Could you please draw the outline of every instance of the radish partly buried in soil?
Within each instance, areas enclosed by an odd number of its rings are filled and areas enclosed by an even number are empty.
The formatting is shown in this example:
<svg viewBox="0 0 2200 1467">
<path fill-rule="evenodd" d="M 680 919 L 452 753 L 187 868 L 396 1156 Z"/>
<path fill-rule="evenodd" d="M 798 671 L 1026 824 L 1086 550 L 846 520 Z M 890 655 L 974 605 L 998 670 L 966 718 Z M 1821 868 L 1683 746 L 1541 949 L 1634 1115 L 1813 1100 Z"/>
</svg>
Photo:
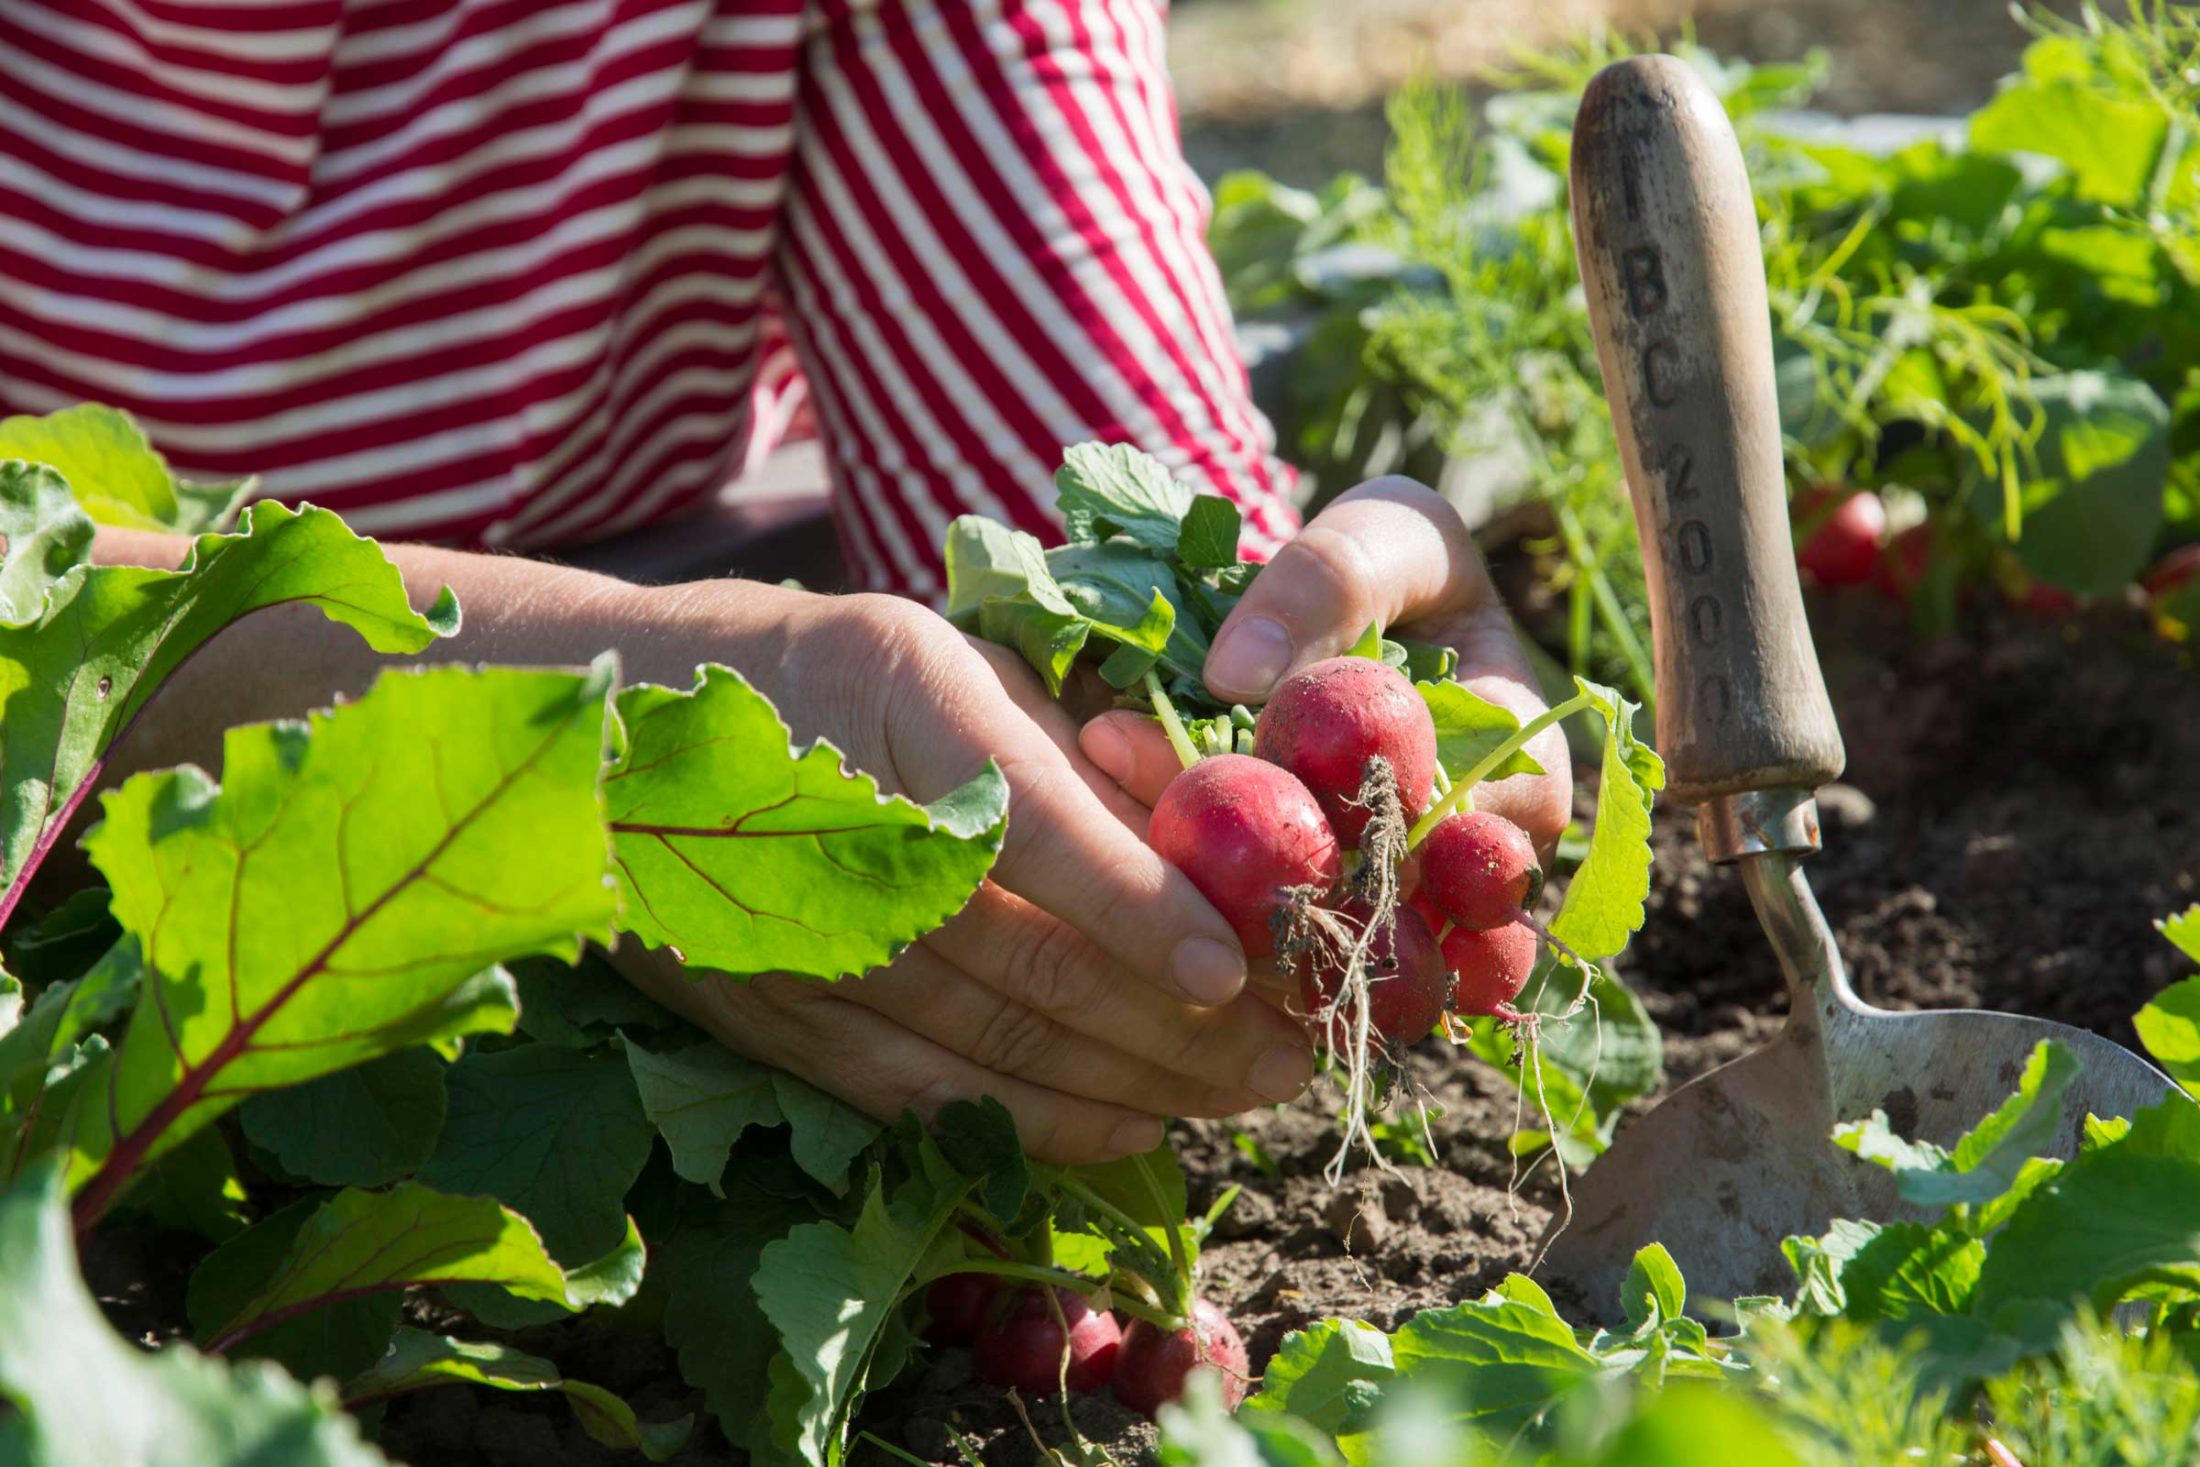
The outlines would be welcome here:
<svg viewBox="0 0 2200 1467">
<path fill-rule="evenodd" d="M 972 1345 L 977 1372 L 987 1383 L 1039 1397 L 1066 1385 L 1071 1391 L 1095 1391 L 1110 1380 L 1122 1342 L 1122 1331 L 1113 1314 L 1093 1308 L 1085 1296 L 1071 1289 L 1027 1288 L 998 1299 Z"/>
<path fill-rule="evenodd" d="M 1219 1308 L 1204 1298 L 1195 1299 L 1186 1325 L 1172 1332 L 1144 1320 L 1136 1320 L 1124 1334 L 1111 1379 L 1117 1401 L 1151 1419 L 1163 1403 L 1179 1399 L 1195 1371 L 1207 1370 L 1219 1375 L 1225 1408 L 1235 1410 L 1246 1394 L 1250 1378 L 1249 1352 L 1235 1327 Z"/>
</svg>

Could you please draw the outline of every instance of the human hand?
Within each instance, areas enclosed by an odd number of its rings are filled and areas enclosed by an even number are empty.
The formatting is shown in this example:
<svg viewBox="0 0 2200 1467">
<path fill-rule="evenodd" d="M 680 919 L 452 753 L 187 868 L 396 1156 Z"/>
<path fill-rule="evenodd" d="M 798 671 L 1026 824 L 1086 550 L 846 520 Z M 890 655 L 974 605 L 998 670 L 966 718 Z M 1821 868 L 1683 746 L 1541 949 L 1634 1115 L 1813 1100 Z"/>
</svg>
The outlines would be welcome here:
<svg viewBox="0 0 2200 1467">
<path fill-rule="evenodd" d="M 620 953 L 628 975 L 738 1051 L 783 1067 L 881 1118 L 991 1093 L 1014 1113 L 1027 1150 L 1046 1161 L 1080 1162 L 1145 1151 L 1160 1141 L 1162 1116 L 1221 1116 L 1294 1097 L 1312 1080 L 1313 1060 L 1303 1028 L 1245 989 L 1245 959 L 1229 927 L 1184 878 L 1143 844 L 1146 812 L 1077 752 L 1076 726 L 1013 652 L 968 640 L 932 612 L 893 597 L 820 597 L 721 582 L 719 589 L 683 588 L 663 636 L 693 647 L 687 633 L 709 624 L 713 598 L 748 597 L 740 616 L 766 629 L 740 638 L 736 665 L 775 702 L 799 739 L 825 735 L 887 787 L 923 802 L 946 795 L 994 758 L 1012 789 L 1006 841 L 991 878 L 963 912 L 876 974 L 835 984 L 787 978 L 691 980 L 663 954 Z"/>
<path fill-rule="evenodd" d="M 1204 670 L 1207 687 L 1222 700 L 1258 705 L 1290 672 L 1344 652 L 1374 623 L 1390 634 L 1450 646 L 1460 657 L 1456 676 L 1477 694 L 1516 713 L 1524 723 L 1546 709 L 1515 631 L 1463 520 L 1443 497 L 1411 480 L 1390 476 L 1363 484 L 1336 499 L 1272 559 L 1222 625 Z M 1546 858 L 1571 815 L 1571 771 L 1563 731 L 1553 726 L 1531 741 L 1527 749 L 1547 772 L 1541 776 L 1517 775 L 1476 789 L 1476 807 L 1503 815 L 1525 830 Z M 1155 721 L 1135 712 L 1116 711 L 1091 720 L 1079 733 L 1079 747 L 1090 762 L 1149 808 L 1180 767 Z"/>
</svg>

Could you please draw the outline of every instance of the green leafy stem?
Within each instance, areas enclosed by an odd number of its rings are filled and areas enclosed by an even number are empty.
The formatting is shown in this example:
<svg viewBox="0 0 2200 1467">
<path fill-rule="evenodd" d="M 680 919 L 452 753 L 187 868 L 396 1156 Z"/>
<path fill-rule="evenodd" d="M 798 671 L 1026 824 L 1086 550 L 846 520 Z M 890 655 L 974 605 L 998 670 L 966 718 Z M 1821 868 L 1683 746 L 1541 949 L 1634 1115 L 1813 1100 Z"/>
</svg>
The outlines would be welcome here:
<svg viewBox="0 0 2200 1467">
<path fill-rule="evenodd" d="M 1570 716 L 1599 707 L 1599 699 L 1585 691 L 1538 715 L 1517 729 L 1454 781 L 1450 790 L 1438 800 L 1409 828 L 1407 850 L 1417 848 L 1440 821 L 1462 809 L 1472 809 L 1472 791 L 1545 730 Z"/>
</svg>

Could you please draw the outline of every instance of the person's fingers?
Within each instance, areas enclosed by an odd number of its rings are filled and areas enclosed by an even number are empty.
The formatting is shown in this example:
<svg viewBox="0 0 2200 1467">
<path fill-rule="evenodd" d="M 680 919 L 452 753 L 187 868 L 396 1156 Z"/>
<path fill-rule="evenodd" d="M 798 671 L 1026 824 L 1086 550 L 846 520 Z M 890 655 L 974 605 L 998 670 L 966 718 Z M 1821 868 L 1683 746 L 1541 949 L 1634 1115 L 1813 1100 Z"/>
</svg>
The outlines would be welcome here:
<svg viewBox="0 0 2200 1467">
<path fill-rule="evenodd" d="M 1136 801 L 1108 771 L 1082 750 L 1077 717 L 1068 702 L 1071 686 L 1092 670 L 1076 666 L 1065 686 L 1064 702 L 1051 698 L 1019 654 L 998 645 L 973 641 L 972 645 L 992 669 L 1005 695 L 1067 758 L 1105 808 L 1140 840 L 1145 837 L 1150 811 L 1149 804 Z M 1080 696 L 1079 705 L 1104 709 L 1105 703 Z M 1091 682 L 1098 682 L 1097 674 L 1091 674 Z"/>
<path fill-rule="evenodd" d="M 1226 1003 L 1244 983 L 1245 957 L 1234 931 L 1186 878 L 1146 845 L 1143 811 L 1075 749 L 1075 727 L 1050 701 L 1023 708 L 989 655 L 956 638 L 917 650 L 897 674 L 894 752 L 897 778 L 918 799 L 936 799 L 969 777 L 978 759 L 993 758 L 1011 789 L 1009 821 L 992 879 L 1079 930 L 1132 973 L 1203 1007 Z"/>
<path fill-rule="evenodd" d="M 1283 1103 L 1302 1093 L 1315 1071 L 1304 1030 L 1247 993 L 1216 1009 L 1190 1006 L 1126 972 L 1083 935 L 990 882 L 955 919 L 925 938 L 912 953 L 930 952 L 990 991 L 983 1019 L 1006 1027 L 1019 1048 L 1065 1047 L 1071 1038 L 1102 1042 L 1116 1055 L 1137 1060 L 1141 1074 L 1156 1070 L 1198 1083 L 1200 1114 L 1228 1114 L 1263 1103 Z M 1141 1105 L 1138 1090 L 1100 1090 L 1047 1073 L 1043 1053 L 1036 1072 L 1004 1066 L 1076 1093 Z M 1061 1027 L 1065 1035 L 1049 1035 L 1030 1019 L 1000 1011 L 1005 1004 Z M 983 1049 L 952 1046 L 994 1068 L 1005 1067 Z M 949 1044 L 943 1032 L 918 1024 L 931 1037 Z"/>
<path fill-rule="evenodd" d="M 1525 751 L 1546 771 L 1541 776 L 1517 775 L 1476 786 L 1474 793 L 1475 808 L 1502 816 L 1520 827 L 1530 837 L 1547 869 L 1558 839 L 1571 818 L 1572 790 L 1571 755 L 1563 729 L 1554 724 L 1529 741 Z M 1525 668 L 1524 658 L 1518 676 L 1496 671 L 1461 678 L 1470 689 L 1485 699 L 1511 710 L 1524 723 L 1546 711 L 1546 705 Z M 1512 642 L 1513 656 L 1518 656 L 1517 642 Z"/>
<path fill-rule="evenodd" d="M 839 995 L 883 1015 L 986 1070 L 1044 1086 L 1073 1097 L 1109 1103 L 1164 1116 L 1217 1117 L 1232 1115 L 1266 1104 L 1263 1097 L 1163 1066 L 1128 1052 L 1104 1038 L 1083 1033 L 971 976 L 938 954 L 921 947 L 911 949 L 891 969 L 843 985 Z"/>
<path fill-rule="evenodd" d="M 1069 760 L 1035 733 L 1028 743 L 998 756 L 1012 789 L 1009 828 L 993 879 L 1079 931 L 1130 972 L 1201 1006 L 1227 1003 L 1243 985 L 1246 959 L 1234 932 L 1184 875 L 1170 866 L 1122 822 L 1110 815 Z"/>
<path fill-rule="evenodd" d="M 1131 710 L 1115 710 L 1096 717 L 1079 729 L 1078 745 L 1085 758 L 1149 813 L 1163 791 L 1183 768 L 1160 725 L 1151 717 Z"/>
<path fill-rule="evenodd" d="M 1408 479 L 1389 477 L 1368 482 L 1337 498 L 1276 554 L 1226 618 L 1203 669 L 1208 688 L 1224 702 L 1262 702 L 1280 680 L 1299 667 L 1343 652 L 1375 622 L 1389 629 L 1403 622 L 1450 618 L 1477 606 L 1496 607 L 1497 600 L 1472 538 L 1456 511 L 1440 495 Z"/>
<path fill-rule="evenodd" d="M 790 978 L 764 978 L 745 983 L 710 977 L 677 994 L 667 984 L 661 994 L 730 1049 L 781 1067 L 875 1117 L 890 1122 L 908 1108 L 929 1122 L 950 1101 L 994 1096 L 1012 1113 L 1025 1151 L 1038 1160 L 1062 1164 L 1095 1163 L 1151 1150 L 1161 1139 L 1165 1128 L 1159 1116 L 1133 1108 L 1072 1096 L 1050 1086 L 991 1071 L 866 1006 L 839 996 L 836 985 Z"/>
<path fill-rule="evenodd" d="M 1341 495 L 1271 562 L 1232 611 L 1205 666 L 1209 688 L 1221 697 L 1242 701 L 1265 696 L 1277 680 L 1303 665 L 1340 653 L 1375 623 L 1392 633 L 1449 646 L 1459 655 L 1458 677 L 1477 694 L 1514 712 L 1525 722 L 1547 710 L 1514 626 L 1463 522 L 1442 496 L 1408 480 L 1386 477 Z M 1552 727 L 1531 743 L 1528 751 L 1547 771 L 1541 776 L 1515 776 L 1476 790 L 1476 805 L 1519 823 L 1546 857 L 1571 816 L 1571 768 L 1562 730 Z"/>
</svg>

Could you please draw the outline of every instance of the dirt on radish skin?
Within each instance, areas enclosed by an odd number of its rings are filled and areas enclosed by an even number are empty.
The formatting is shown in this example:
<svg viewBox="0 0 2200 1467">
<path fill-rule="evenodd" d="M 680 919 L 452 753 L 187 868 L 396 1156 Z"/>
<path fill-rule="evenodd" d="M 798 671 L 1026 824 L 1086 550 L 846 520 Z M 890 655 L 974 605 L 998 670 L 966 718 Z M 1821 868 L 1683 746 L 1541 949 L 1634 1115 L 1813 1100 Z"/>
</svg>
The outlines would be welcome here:
<svg viewBox="0 0 2200 1467">
<path fill-rule="evenodd" d="M 1311 887 L 1324 894 L 1336 885 L 1342 868 L 1338 841 L 1313 794 L 1287 770 L 1249 755 L 1224 754 L 1201 760 L 1171 781 L 1156 804 L 1149 825 L 1149 845 L 1186 876 L 1235 930 L 1249 957 L 1263 957 L 1275 951 L 1274 919 L 1291 907 L 1294 889 Z"/>
<path fill-rule="evenodd" d="M 1068 1361 L 1064 1363 L 1064 1334 L 1044 1289 L 1022 1289 L 999 1303 L 974 1341 L 973 1352 L 979 1377 L 991 1384 L 1035 1396 L 1055 1394 L 1063 1383 L 1072 1391 L 1095 1391 L 1110 1378 L 1122 1340 L 1122 1329 L 1112 1314 L 1092 1309 L 1086 1297 L 1068 1288 L 1053 1291 L 1063 1322 L 1068 1323 Z"/>
<path fill-rule="evenodd" d="M 1195 1299 L 1186 1328 L 1171 1333 L 1144 1320 L 1135 1320 L 1125 1334 L 1113 1371 L 1113 1387 L 1117 1400 L 1151 1419 L 1163 1403 L 1180 1398 L 1193 1371 L 1207 1368 L 1221 1375 L 1225 1406 L 1234 1412 L 1247 1393 L 1250 1375 L 1249 1355 L 1241 1336 L 1226 1315 L 1207 1299 Z"/>
<path fill-rule="evenodd" d="M 1477 811 L 1448 816 L 1431 830 L 1417 851 L 1422 861 L 1422 881 L 1427 905 L 1456 926 L 1484 930 L 1515 919 L 1539 898 L 1543 879 L 1531 840 L 1515 823 L 1492 813 Z"/>
<path fill-rule="evenodd" d="M 1371 759 L 1388 760 L 1404 815 L 1409 822 L 1427 808 L 1437 767 L 1437 740 L 1427 705 L 1408 678 L 1384 663 L 1365 657 L 1343 656 L 1313 664 L 1282 682 L 1260 713 L 1255 729 L 1254 754 L 1290 770 L 1314 794 L 1341 844 L 1355 849 L 1374 811 L 1360 802 Z"/>
<path fill-rule="evenodd" d="M 1375 1037 L 1394 1049 L 1409 1045 L 1432 1032 L 1447 1007 L 1452 988 L 1433 929 L 1419 912 L 1409 907 L 1397 909 L 1392 922 L 1367 933 L 1364 960 L 1369 1000 L 1369 1025 Z M 1350 1032 L 1356 1018 L 1349 998 L 1342 1002 L 1349 951 L 1342 940 L 1323 944 L 1303 959 L 1299 993 L 1307 1014 L 1319 1020 L 1326 1017 L 1340 1030 Z M 1369 928 L 1373 915 L 1364 905 L 1347 904 L 1340 912 L 1357 932 Z"/>
</svg>

